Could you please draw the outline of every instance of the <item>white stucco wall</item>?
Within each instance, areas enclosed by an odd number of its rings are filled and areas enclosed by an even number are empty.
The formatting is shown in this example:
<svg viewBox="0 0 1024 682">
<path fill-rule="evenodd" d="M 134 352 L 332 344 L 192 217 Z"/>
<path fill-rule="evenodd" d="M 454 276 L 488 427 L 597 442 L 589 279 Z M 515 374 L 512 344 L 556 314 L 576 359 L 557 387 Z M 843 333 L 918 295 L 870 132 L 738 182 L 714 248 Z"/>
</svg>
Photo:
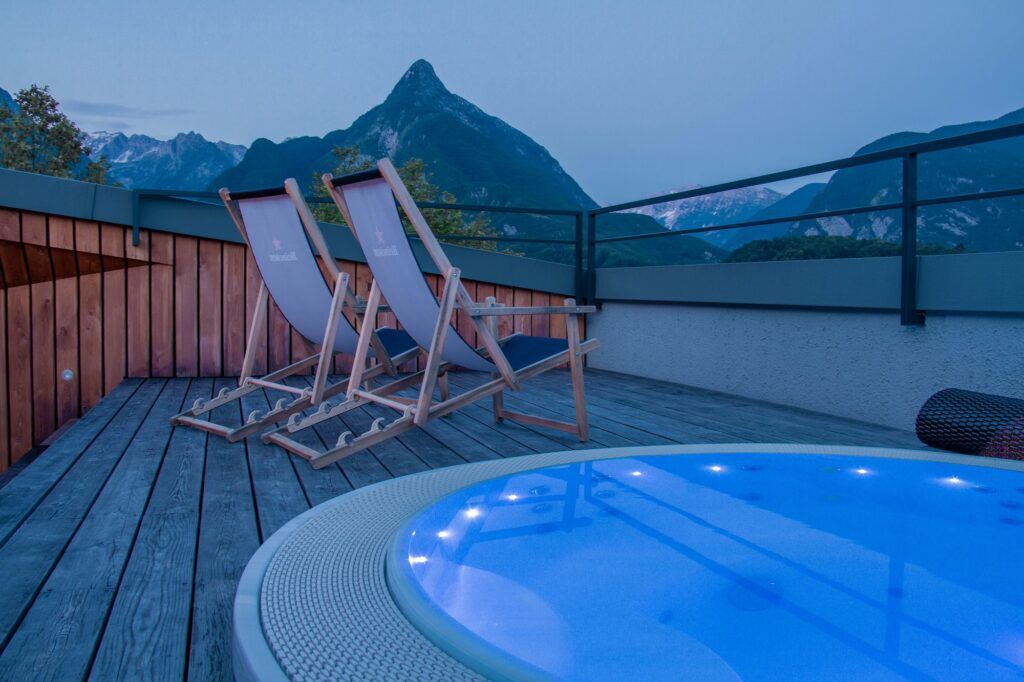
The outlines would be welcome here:
<svg viewBox="0 0 1024 682">
<path fill-rule="evenodd" d="M 933 392 L 951 386 L 1024 398 L 1024 317 L 930 314 L 924 327 L 900 327 L 898 313 L 836 312 L 658 304 L 606 303 L 601 311 L 588 317 L 588 336 L 601 339 L 602 347 L 588 356 L 590 366 L 751 397 L 912 430 L 916 411 Z"/>
</svg>

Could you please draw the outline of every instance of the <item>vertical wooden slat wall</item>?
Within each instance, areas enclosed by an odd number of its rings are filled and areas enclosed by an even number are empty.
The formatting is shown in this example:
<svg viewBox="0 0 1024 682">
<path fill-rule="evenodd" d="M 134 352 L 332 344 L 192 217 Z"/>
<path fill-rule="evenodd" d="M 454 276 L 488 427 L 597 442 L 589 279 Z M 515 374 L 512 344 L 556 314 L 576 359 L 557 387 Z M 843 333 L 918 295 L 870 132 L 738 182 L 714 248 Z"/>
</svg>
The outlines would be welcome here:
<svg viewBox="0 0 1024 682">
<path fill-rule="evenodd" d="M 140 245 L 134 245 L 127 227 L 0 208 L 0 393 L 0 473 L 70 420 L 90 409 L 125 377 L 235 376 L 239 373 L 260 280 L 254 261 L 241 245 L 180 235 L 141 230 Z M 253 371 L 264 373 L 311 354 L 314 346 L 293 330 L 271 300 L 265 326 L 258 334 L 260 345 Z M 482 282 L 464 281 L 470 294 L 481 302 L 489 295 L 508 305 L 560 305 L 567 295 L 513 288 Z M 516 332 L 565 338 L 565 325 L 562 316 L 499 318 L 500 334 Z M 350 275 L 350 288 L 364 298 L 369 292 L 371 276 L 366 264 L 338 261 L 339 268 Z M 455 329 L 471 343 L 477 344 L 475 328 L 468 316 L 458 314 Z M 352 358 L 340 355 L 335 360 L 336 371 L 348 372 Z M 393 314 L 381 312 L 379 324 L 395 325 Z M 437 276 L 428 276 L 428 284 L 437 291 L 441 285 Z"/>
</svg>

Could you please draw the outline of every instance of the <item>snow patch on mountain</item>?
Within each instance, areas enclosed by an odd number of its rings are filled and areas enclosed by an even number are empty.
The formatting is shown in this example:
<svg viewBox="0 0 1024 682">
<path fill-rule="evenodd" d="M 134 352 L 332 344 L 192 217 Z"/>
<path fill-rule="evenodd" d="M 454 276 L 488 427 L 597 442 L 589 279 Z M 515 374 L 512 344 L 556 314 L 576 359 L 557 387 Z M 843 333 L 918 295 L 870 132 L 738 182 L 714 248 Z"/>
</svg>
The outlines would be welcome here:
<svg viewBox="0 0 1024 682">
<path fill-rule="evenodd" d="M 209 141 L 196 132 L 181 133 L 167 141 L 144 135 L 129 135 L 101 131 L 86 134 L 86 143 L 90 150 L 90 157 L 95 160 L 105 156 L 110 164 L 110 178 L 126 187 L 193 190 L 202 189 L 216 176 L 239 163 L 246 152 L 246 147 L 219 141 Z"/>
<path fill-rule="evenodd" d="M 691 229 L 744 221 L 782 199 L 784 195 L 765 187 L 743 188 L 685 199 L 660 203 L 634 209 L 630 211 L 652 217 L 670 230 Z M 704 233 L 697 235 L 712 243 L 721 246 L 728 238 L 728 231 Z M 673 189 L 668 193 L 676 193 L 700 188 L 700 185 L 690 185 Z"/>
</svg>

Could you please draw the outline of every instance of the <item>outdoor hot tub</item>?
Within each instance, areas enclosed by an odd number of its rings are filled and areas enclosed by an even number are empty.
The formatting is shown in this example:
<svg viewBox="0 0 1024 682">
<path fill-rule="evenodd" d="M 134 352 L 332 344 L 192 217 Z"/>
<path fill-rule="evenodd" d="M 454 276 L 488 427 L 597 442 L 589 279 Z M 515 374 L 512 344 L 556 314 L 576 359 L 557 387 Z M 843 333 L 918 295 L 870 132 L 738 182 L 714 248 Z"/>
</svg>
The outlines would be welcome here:
<svg viewBox="0 0 1024 682">
<path fill-rule="evenodd" d="M 555 453 L 469 465 L 397 479 L 342 496 L 299 517 L 261 548 L 245 573 L 236 605 L 236 670 L 241 677 L 579 679 L 1019 679 L 1024 673 L 1024 471 L 1021 463 L 927 452 L 856 448 L 742 445 L 635 448 Z"/>
</svg>

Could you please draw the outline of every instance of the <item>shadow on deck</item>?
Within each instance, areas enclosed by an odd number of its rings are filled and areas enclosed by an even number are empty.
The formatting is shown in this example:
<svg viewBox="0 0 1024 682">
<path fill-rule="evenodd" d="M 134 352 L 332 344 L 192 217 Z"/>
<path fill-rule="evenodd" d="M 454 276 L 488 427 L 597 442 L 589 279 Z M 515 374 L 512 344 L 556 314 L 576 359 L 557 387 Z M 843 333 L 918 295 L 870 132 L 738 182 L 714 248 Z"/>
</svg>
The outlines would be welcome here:
<svg viewBox="0 0 1024 682">
<path fill-rule="evenodd" d="M 587 370 L 592 441 L 582 445 L 563 433 L 511 423 L 494 424 L 487 404 L 479 404 L 318 471 L 257 439 L 234 445 L 191 429 L 170 427 L 168 419 L 185 405 L 234 382 L 223 379 L 126 380 L 31 464 L 0 488 L 0 564 L 4 578 L 0 607 L 0 679 L 231 678 L 231 605 L 238 576 L 257 546 L 296 514 L 354 488 L 426 469 L 523 454 L 570 449 L 679 443 L 795 442 L 920 448 L 912 433 L 782 406 L 635 377 Z M 508 408 L 564 419 L 573 416 L 567 377 L 554 372 L 531 381 L 522 393 L 505 395 Z M 318 447 L 333 443 L 343 430 L 364 431 L 385 408 L 371 407 L 350 413 L 305 435 Z M 241 422 L 243 410 L 264 409 L 278 396 L 254 392 L 240 405 L 222 407 L 214 417 Z M 453 374 L 453 393 L 482 380 L 482 375 Z"/>
</svg>

